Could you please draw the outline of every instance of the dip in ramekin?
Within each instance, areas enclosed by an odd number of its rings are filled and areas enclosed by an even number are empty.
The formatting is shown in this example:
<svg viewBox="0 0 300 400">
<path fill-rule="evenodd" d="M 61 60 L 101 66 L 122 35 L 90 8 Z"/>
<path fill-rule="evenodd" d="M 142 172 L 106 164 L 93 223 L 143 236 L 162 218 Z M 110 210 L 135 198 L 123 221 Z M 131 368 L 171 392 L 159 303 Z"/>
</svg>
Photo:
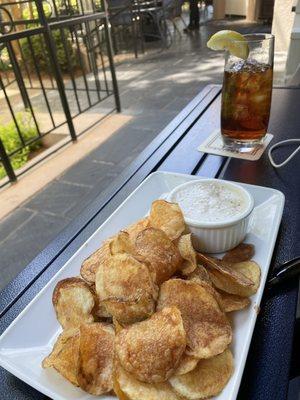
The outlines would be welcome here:
<svg viewBox="0 0 300 400">
<path fill-rule="evenodd" d="M 193 237 L 193 242 L 196 250 L 211 253 L 218 253 L 226 251 L 236 246 L 244 240 L 248 229 L 249 218 L 254 206 L 254 201 L 249 192 L 240 186 L 230 182 L 214 179 L 202 179 L 187 182 L 174 188 L 168 197 L 170 201 L 178 203 L 183 212 L 186 223 L 189 227 Z"/>
</svg>

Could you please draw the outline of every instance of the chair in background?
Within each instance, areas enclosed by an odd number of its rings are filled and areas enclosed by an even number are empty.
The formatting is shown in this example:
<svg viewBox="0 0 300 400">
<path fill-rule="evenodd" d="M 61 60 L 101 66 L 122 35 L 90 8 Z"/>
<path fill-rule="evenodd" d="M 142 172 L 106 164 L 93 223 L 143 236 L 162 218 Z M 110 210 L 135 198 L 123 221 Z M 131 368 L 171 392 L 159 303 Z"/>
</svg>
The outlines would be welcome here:
<svg viewBox="0 0 300 400">
<path fill-rule="evenodd" d="M 139 16 L 141 20 L 141 24 L 144 36 L 148 41 L 153 40 L 161 40 L 164 48 L 169 48 L 172 42 L 172 38 L 167 22 L 166 15 L 162 0 L 134 0 L 135 9 Z"/>
<path fill-rule="evenodd" d="M 136 59 L 138 56 L 138 48 L 140 43 L 142 52 L 144 52 L 144 47 L 143 36 L 141 28 L 141 21 L 135 9 L 134 3 L 130 0 L 107 0 L 109 20 L 111 26 L 111 30 L 113 46 L 115 54 L 119 53 L 119 50 L 122 43 L 127 45 L 128 41 L 128 37 L 131 36 L 133 43 L 133 49 Z"/>
</svg>

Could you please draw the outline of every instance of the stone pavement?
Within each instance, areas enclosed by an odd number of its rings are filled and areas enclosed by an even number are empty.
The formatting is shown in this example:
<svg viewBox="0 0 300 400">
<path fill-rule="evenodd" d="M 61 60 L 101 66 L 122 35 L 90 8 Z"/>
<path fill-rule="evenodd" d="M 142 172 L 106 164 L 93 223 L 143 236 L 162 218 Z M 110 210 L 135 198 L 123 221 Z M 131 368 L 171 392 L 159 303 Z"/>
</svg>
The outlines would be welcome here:
<svg viewBox="0 0 300 400">
<path fill-rule="evenodd" d="M 12 279 L 42 250 L 103 190 L 109 185 L 112 181 L 183 108 L 190 101 L 209 83 L 220 83 L 222 79 L 223 63 L 223 54 L 209 51 L 206 47 L 207 38 L 217 30 L 226 28 L 238 30 L 245 33 L 261 31 L 270 31 L 270 27 L 244 23 L 236 20 L 231 22 L 210 22 L 201 26 L 199 33 L 177 37 L 170 49 L 141 56 L 136 60 L 132 58 L 117 65 L 117 72 L 123 113 L 133 116 L 131 120 L 97 148 L 4 219 L 0 224 L 0 252 L 1 256 L 0 275 L 0 290 Z"/>
</svg>

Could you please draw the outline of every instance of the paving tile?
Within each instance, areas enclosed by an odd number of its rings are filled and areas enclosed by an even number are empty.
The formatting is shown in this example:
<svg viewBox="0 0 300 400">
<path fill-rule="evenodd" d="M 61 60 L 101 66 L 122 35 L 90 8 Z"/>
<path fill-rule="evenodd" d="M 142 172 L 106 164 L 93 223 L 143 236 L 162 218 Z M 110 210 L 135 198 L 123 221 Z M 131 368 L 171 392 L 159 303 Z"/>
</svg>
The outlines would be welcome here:
<svg viewBox="0 0 300 400">
<path fill-rule="evenodd" d="M 1 261 L 0 274 L 0 290 L 12 279 L 38 254 L 50 243 L 69 222 L 69 220 L 60 216 L 54 216 L 38 213 L 13 234 L 6 239 L 0 246 Z"/>
<path fill-rule="evenodd" d="M 76 202 L 65 214 L 65 218 L 66 217 L 71 220 L 77 217 L 95 198 L 98 195 L 108 187 L 118 175 L 117 173 L 110 172 L 103 175 L 103 176 L 101 180 L 97 182 L 92 189 L 81 196 L 80 201 Z M 121 171 L 121 164 L 119 167 Z"/>
<path fill-rule="evenodd" d="M 89 155 L 74 166 L 69 169 L 66 173 L 62 175 L 61 180 L 65 181 L 70 183 L 83 185 L 87 186 L 91 188 L 98 184 L 103 178 L 105 176 L 113 171 L 115 173 L 113 166 L 106 164 L 100 164 L 93 161 L 93 157 Z M 109 161 L 114 159 L 108 156 L 107 159 Z"/>
<path fill-rule="evenodd" d="M 24 207 L 31 210 L 38 211 L 44 213 L 48 213 L 54 215 L 64 215 L 77 204 L 79 203 L 83 195 L 87 194 L 91 188 L 91 186 L 80 184 L 74 184 L 68 183 L 62 180 L 58 180 L 60 181 L 55 181 L 47 186 L 40 194 L 36 196 L 25 204 Z"/>
<path fill-rule="evenodd" d="M 3 219 L 0 223 L 0 244 L 8 237 L 11 235 L 18 229 L 27 221 L 31 219 L 35 212 L 31 210 L 27 210 L 23 208 L 19 208 L 14 211 L 14 212 Z"/>
</svg>

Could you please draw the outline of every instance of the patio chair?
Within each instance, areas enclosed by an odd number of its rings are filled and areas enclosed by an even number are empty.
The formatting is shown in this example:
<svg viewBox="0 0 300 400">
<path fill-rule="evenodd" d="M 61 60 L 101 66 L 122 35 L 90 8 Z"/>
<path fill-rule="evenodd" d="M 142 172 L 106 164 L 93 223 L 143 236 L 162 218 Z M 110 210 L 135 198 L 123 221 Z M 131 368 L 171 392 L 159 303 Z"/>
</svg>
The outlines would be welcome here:
<svg viewBox="0 0 300 400">
<path fill-rule="evenodd" d="M 172 40 L 171 34 L 167 24 L 166 13 L 163 3 L 163 0 L 134 0 L 135 10 L 138 14 L 141 19 L 141 22 L 144 35 L 149 38 L 161 40 L 163 47 L 167 48 L 171 46 Z M 147 31 L 145 30 L 145 26 L 148 24 L 152 25 L 152 29 Z"/>
<path fill-rule="evenodd" d="M 133 4 L 131 0 L 107 0 L 109 20 L 111 26 L 112 40 L 115 54 L 119 53 L 119 46 L 120 42 L 127 42 L 128 34 L 128 30 L 130 30 L 133 41 L 133 48 L 136 59 L 138 56 L 138 44 L 140 40 L 142 51 L 144 51 L 144 47 L 142 34 L 140 25 L 140 21 L 138 17 L 137 19 L 137 14 L 133 7 Z"/>
</svg>

